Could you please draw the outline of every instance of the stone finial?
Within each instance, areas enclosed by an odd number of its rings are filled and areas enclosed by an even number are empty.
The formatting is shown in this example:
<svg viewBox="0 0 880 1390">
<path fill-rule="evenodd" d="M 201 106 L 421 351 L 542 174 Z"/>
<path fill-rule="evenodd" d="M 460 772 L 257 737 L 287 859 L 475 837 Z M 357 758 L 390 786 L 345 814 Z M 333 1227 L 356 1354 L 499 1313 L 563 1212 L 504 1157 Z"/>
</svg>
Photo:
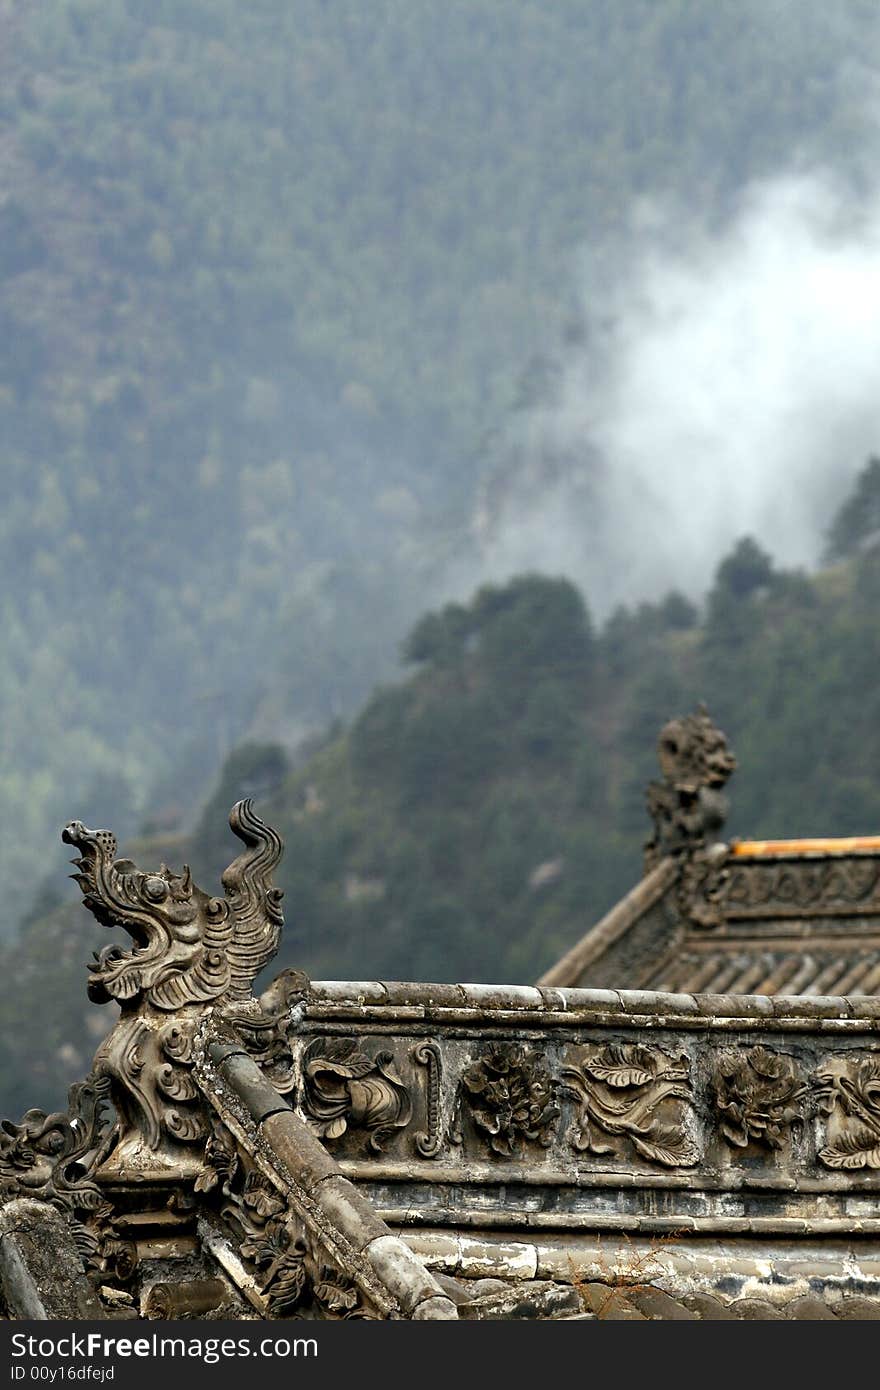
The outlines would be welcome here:
<svg viewBox="0 0 880 1390">
<path fill-rule="evenodd" d="M 646 846 L 650 867 L 664 856 L 708 845 L 717 838 L 726 818 L 728 803 L 722 790 L 737 764 L 723 732 L 714 725 L 702 703 L 694 713 L 672 719 L 662 728 L 658 742 L 658 758 L 664 780 L 650 782 L 646 792 L 648 809 L 653 821 L 653 833 Z"/>
<path fill-rule="evenodd" d="M 646 872 L 670 855 L 681 861 L 678 889 L 679 905 L 684 916 L 698 927 L 716 927 L 722 919 L 720 895 L 725 877 L 726 846 L 718 843 L 728 810 L 728 801 L 722 790 L 737 764 L 723 732 L 712 721 L 702 703 L 694 713 L 668 721 L 658 739 L 658 758 L 664 781 L 651 781 L 645 795 L 654 830 L 645 845 Z"/>
</svg>

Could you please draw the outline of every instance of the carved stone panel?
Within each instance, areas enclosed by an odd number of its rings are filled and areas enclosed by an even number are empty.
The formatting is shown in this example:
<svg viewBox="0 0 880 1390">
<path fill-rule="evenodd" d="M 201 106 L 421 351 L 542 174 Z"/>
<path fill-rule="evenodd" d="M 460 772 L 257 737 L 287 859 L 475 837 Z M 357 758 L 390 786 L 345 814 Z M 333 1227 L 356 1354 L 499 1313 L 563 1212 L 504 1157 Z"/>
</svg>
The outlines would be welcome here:
<svg viewBox="0 0 880 1390">
<path fill-rule="evenodd" d="M 727 1144 L 741 1150 L 753 1142 L 775 1150 L 782 1149 L 792 1125 L 803 1121 L 809 1089 L 794 1058 L 762 1046 L 756 1046 L 747 1051 L 728 1049 L 718 1054 L 713 1075 L 714 1100 L 721 1133 Z"/>
<path fill-rule="evenodd" d="M 547 1149 L 552 1144 L 560 1110 L 556 1100 L 557 1084 L 544 1065 L 542 1056 L 530 1052 L 518 1044 L 500 1044 L 490 1048 L 462 1072 L 460 1095 L 466 1112 L 494 1155 L 508 1159 L 523 1152 L 528 1144 L 535 1143 Z"/>
<path fill-rule="evenodd" d="M 730 860 L 722 894 L 724 914 L 731 919 L 752 919 L 797 917 L 870 916 L 880 913 L 880 858 L 873 855 L 854 855 L 819 861 L 804 859 L 800 861 L 738 861 L 735 857 Z"/>
<path fill-rule="evenodd" d="M 827 1116 L 826 1143 L 819 1149 L 818 1158 L 825 1167 L 838 1170 L 880 1169 L 880 1055 L 858 1055 L 845 1058 L 831 1058 L 816 1074 L 816 1094 L 820 1110 Z"/>
<path fill-rule="evenodd" d="M 313 1130 L 324 1140 L 338 1139 L 349 1130 L 366 1131 L 368 1148 L 374 1153 L 379 1152 L 392 1136 L 411 1121 L 412 1107 L 409 1090 L 399 1075 L 391 1051 L 381 1050 L 371 1057 L 364 1045 L 354 1038 L 316 1038 L 305 1048 L 302 1059 L 301 1107 Z"/>
<path fill-rule="evenodd" d="M 627 1141 L 643 1159 L 668 1167 L 693 1166 L 699 1161 L 699 1150 L 688 1128 L 686 1108 L 692 1097 L 688 1061 L 685 1055 L 672 1056 L 660 1049 L 636 1044 L 610 1043 L 588 1050 L 579 1064 L 565 1067 L 562 1073 L 566 1093 L 580 1106 L 570 1137 L 576 1151 L 599 1155 L 620 1155 L 620 1139 Z"/>
</svg>

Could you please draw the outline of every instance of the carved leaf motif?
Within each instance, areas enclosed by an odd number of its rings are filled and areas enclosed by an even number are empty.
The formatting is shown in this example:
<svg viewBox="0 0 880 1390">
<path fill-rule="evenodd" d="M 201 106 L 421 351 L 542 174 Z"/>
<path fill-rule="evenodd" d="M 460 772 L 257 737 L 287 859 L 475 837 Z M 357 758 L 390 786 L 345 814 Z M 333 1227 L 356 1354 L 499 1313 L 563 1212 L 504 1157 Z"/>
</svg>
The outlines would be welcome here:
<svg viewBox="0 0 880 1390">
<path fill-rule="evenodd" d="M 695 1144 L 679 1130 L 669 1126 L 657 1126 L 652 1133 L 650 1141 L 636 1135 L 631 1136 L 634 1147 L 643 1157 L 666 1166 L 691 1166 L 697 1163 L 699 1154 Z"/>
<path fill-rule="evenodd" d="M 859 1127 L 843 1135 L 833 1144 L 822 1149 L 819 1154 L 820 1160 L 831 1169 L 850 1170 L 865 1168 L 880 1169 L 880 1139 L 873 1130 Z"/>
<path fill-rule="evenodd" d="M 395 1069 L 393 1054 L 381 1050 L 372 1058 L 358 1048 L 356 1040 L 341 1038 L 317 1038 L 304 1050 L 302 1067 L 303 1083 L 302 1106 L 313 1128 L 325 1139 L 338 1139 L 350 1128 L 367 1130 L 369 1147 L 375 1152 L 397 1131 L 407 1126 L 412 1116 L 412 1105 L 408 1090 Z"/>
<path fill-rule="evenodd" d="M 624 1088 L 643 1085 L 652 1080 L 652 1071 L 631 1066 L 591 1064 L 586 1069 L 589 1074 L 615 1088 Z"/>
<path fill-rule="evenodd" d="M 579 1102 L 579 1111 L 570 1137 L 576 1151 L 616 1155 L 617 1149 L 598 1136 L 600 1131 L 607 1135 L 628 1137 L 638 1155 L 666 1166 L 691 1166 L 698 1161 L 698 1150 L 686 1132 L 681 1103 L 691 1100 L 686 1057 L 669 1057 L 665 1052 L 628 1044 L 607 1044 L 594 1055 L 588 1055 L 581 1065 L 563 1068 L 564 1091 Z"/>
<path fill-rule="evenodd" d="M 356 1288 L 325 1280 L 316 1284 L 314 1288 L 314 1294 L 316 1301 L 330 1312 L 344 1314 L 356 1308 L 358 1300 L 358 1294 Z"/>
</svg>

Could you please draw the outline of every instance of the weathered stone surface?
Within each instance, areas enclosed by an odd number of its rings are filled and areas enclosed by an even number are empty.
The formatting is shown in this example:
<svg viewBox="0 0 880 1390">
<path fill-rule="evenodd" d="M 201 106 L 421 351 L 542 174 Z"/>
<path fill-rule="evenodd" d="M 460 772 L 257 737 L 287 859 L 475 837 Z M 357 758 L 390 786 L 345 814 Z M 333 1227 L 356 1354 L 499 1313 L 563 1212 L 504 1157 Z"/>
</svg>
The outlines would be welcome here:
<svg viewBox="0 0 880 1390">
<path fill-rule="evenodd" d="M 680 1302 L 657 1288 L 648 1285 L 627 1288 L 628 1300 L 647 1318 L 653 1320 L 694 1320 L 698 1317 L 696 1312 L 686 1307 Z"/>
<path fill-rule="evenodd" d="M 729 1305 L 717 1297 L 707 1293 L 692 1293 L 684 1296 L 681 1300 L 682 1305 L 703 1320 L 733 1320 L 737 1316 L 731 1310 Z"/>
<path fill-rule="evenodd" d="M 785 1314 L 776 1306 L 767 1301 L 756 1298 L 740 1298 L 731 1303 L 730 1308 L 736 1318 L 752 1320 L 776 1320 L 784 1318 Z"/>
<path fill-rule="evenodd" d="M 835 1316 L 827 1304 L 814 1296 L 805 1295 L 791 1301 L 785 1306 L 784 1315 L 787 1319 L 806 1320 L 834 1320 Z"/>
<path fill-rule="evenodd" d="M 838 1318 L 844 1320 L 875 1320 L 880 1319 L 880 1297 L 873 1299 L 858 1297 L 846 1297 L 833 1305 L 833 1311 Z"/>
<path fill-rule="evenodd" d="M 362 1250 L 372 1241 L 388 1233 L 388 1227 L 378 1216 L 375 1209 L 364 1195 L 347 1179 L 335 1173 L 319 1181 L 314 1190 L 314 1196 L 321 1209 L 335 1228 L 342 1232 L 355 1249 Z"/>
<path fill-rule="evenodd" d="M 448 1298 L 440 1296 L 434 1296 L 426 1299 L 416 1305 L 412 1313 L 412 1320 L 452 1320 L 457 1319 L 459 1315 L 455 1302 Z"/>
<path fill-rule="evenodd" d="M 220 1065 L 221 1072 L 246 1107 L 256 1124 L 279 1112 L 289 1112 L 289 1105 L 262 1073 L 253 1061 L 243 1050 L 239 1049 L 226 1055 Z"/>
<path fill-rule="evenodd" d="M 535 1319 L 553 1318 L 583 1312 L 583 1303 L 575 1287 L 548 1283 L 525 1281 L 508 1286 L 505 1290 L 480 1297 L 460 1305 L 459 1314 L 463 1319 L 498 1320 Z"/>
<path fill-rule="evenodd" d="M 107 1316 L 86 1278 L 67 1218 L 46 1203 L 20 1198 L 0 1207 L 0 1284 L 4 1303 L 13 1317 L 31 1319 L 95 1319 Z"/>
<path fill-rule="evenodd" d="M 405 1313 L 411 1314 L 418 1304 L 430 1298 L 442 1297 L 454 1307 L 450 1300 L 446 1300 L 439 1286 L 417 1256 L 395 1236 L 384 1235 L 371 1242 L 364 1251 L 364 1255 L 383 1283 L 399 1301 Z"/>
<path fill-rule="evenodd" d="M 339 1167 L 336 1161 L 310 1132 L 302 1120 L 289 1109 L 269 1115 L 262 1123 L 260 1129 L 275 1154 L 308 1192 L 325 1178 L 339 1174 Z"/>
<path fill-rule="evenodd" d="M 615 1291 L 612 1296 L 595 1315 L 597 1320 L 610 1321 L 639 1320 L 647 1320 L 644 1314 L 637 1309 L 622 1291 Z"/>
</svg>

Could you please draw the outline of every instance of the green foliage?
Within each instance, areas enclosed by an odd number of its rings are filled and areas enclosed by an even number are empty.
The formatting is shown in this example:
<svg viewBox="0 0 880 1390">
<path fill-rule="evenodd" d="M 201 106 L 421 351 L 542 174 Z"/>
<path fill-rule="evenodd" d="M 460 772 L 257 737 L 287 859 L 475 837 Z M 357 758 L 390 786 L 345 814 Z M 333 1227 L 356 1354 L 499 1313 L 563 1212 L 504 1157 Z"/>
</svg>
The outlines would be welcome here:
<svg viewBox="0 0 880 1390">
<path fill-rule="evenodd" d="M 826 558 L 830 562 L 853 556 L 860 548 L 880 540 L 880 458 L 871 456 L 857 478 L 855 489 L 843 503 L 829 526 L 826 539 Z"/>
</svg>

